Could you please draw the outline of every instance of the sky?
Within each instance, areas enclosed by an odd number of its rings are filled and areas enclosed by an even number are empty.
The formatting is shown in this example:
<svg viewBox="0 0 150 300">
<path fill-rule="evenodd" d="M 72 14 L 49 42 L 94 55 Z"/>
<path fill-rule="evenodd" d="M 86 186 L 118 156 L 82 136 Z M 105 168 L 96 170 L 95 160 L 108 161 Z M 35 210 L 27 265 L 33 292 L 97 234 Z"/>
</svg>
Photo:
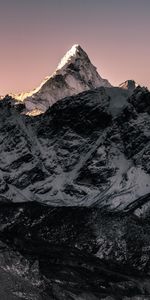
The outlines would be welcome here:
<svg viewBox="0 0 150 300">
<path fill-rule="evenodd" d="M 103 78 L 107 78 L 113 85 L 118 85 L 128 79 L 133 79 L 138 83 L 146 86 L 150 88 L 150 36 L 149 32 L 150 26 L 150 0 L 25 0 L 0 0 L 0 95 L 4 95 L 11 92 L 13 93 L 30 90 L 38 86 L 44 78 L 54 72 L 60 59 L 73 44 L 80 44 L 83 49 L 87 52 L 93 64 L 97 67 L 98 71 Z"/>
</svg>

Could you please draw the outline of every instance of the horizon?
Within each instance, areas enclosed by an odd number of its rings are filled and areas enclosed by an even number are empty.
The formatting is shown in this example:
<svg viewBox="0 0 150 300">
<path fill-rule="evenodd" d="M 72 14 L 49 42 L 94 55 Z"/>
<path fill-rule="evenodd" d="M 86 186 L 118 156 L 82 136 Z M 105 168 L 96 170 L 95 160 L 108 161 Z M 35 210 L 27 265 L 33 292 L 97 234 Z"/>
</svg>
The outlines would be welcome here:
<svg viewBox="0 0 150 300">
<path fill-rule="evenodd" d="M 42 82 L 45 77 L 52 75 L 61 59 L 68 50 L 75 44 L 80 44 L 96 67 L 99 74 L 104 78 L 108 79 L 113 86 L 117 86 L 123 82 L 130 79 L 135 80 L 138 84 L 150 88 L 150 61 L 147 60 L 150 43 L 149 33 L 150 21 L 149 17 L 150 3 L 146 0 L 139 0 L 125 1 L 113 0 L 110 4 L 108 0 L 104 2 L 96 0 L 87 0 L 85 8 L 82 0 L 73 1 L 65 0 L 52 2 L 47 0 L 32 0 L 20 3 L 20 0 L 6 0 L 1 6 L 0 14 L 1 52 L 0 68 L 1 72 L 0 79 L 0 95 L 5 95 L 11 93 L 17 93 L 26 92 L 34 89 Z"/>
</svg>

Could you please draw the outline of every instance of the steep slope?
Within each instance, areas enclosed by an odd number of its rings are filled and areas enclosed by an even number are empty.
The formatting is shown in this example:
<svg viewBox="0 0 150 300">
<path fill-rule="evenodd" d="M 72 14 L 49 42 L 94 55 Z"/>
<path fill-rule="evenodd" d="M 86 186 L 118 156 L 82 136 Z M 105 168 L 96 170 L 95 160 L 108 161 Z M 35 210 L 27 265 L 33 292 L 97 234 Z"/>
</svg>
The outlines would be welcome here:
<svg viewBox="0 0 150 300">
<path fill-rule="evenodd" d="M 0 193 L 3 201 L 19 201 L 36 200 L 55 205 L 92 205 L 107 206 L 111 209 L 122 210 L 127 210 L 130 204 L 136 202 L 149 204 L 147 196 L 150 192 L 149 160 L 150 158 L 150 135 L 149 137 L 150 123 L 149 113 L 150 105 L 150 92 L 139 87 L 135 91 L 133 96 L 129 97 L 130 92 L 117 88 L 102 88 L 85 92 L 76 96 L 69 97 L 59 101 L 54 105 L 43 115 L 36 117 L 27 117 L 16 111 L 16 106 L 8 99 L 1 101 L 0 112 L 1 116 L 0 121 L 0 166 L 1 170 Z"/>
<path fill-rule="evenodd" d="M 30 117 L 22 114 L 23 104 L 17 104 L 12 98 L 7 97 L 0 102 L 0 280 L 1 284 L 0 299 L 15 300 L 27 299 L 44 300 L 50 299 L 65 300 L 123 300 L 150 299 L 150 189 L 150 93 L 146 88 L 137 87 L 131 96 L 129 89 L 117 88 L 106 88 L 103 87 L 65 98 L 57 102 L 42 115 L 35 117 Z"/>
<path fill-rule="evenodd" d="M 110 83 L 106 80 L 101 78 L 96 69 L 92 64 L 88 56 L 82 48 L 78 45 L 74 45 L 66 54 L 62 59 L 56 70 L 52 75 L 44 80 L 39 87 L 32 91 L 28 93 L 17 95 L 13 95 L 13 97 L 19 100 L 24 100 L 28 112 L 34 114 L 34 112 L 40 113 L 46 110 L 50 106 L 58 100 L 71 95 L 77 94 L 83 91 L 102 86 L 111 87 Z"/>
</svg>

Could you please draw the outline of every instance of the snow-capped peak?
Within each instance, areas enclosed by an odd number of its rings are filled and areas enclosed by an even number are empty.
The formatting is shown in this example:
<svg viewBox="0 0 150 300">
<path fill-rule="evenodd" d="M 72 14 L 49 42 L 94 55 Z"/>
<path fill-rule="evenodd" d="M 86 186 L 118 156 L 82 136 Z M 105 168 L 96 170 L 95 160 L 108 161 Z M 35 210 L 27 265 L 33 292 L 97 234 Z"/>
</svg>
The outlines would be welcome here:
<svg viewBox="0 0 150 300">
<path fill-rule="evenodd" d="M 130 92 L 134 91 L 134 89 L 139 85 L 133 80 L 126 80 L 126 81 L 120 84 L 119 87 L 127 90 L 132 91 Z"/>
<path fill-rule="evenodd" d="M 46 109 L 57 101 L 65 97 L 77 94 L 81 92 L 103 86 L 106 87 L 112 87 L 108 80 L 104 79 L 99 75 L 95 66 L 91 62 L 88 56 L 79 44 L 74 44 L 71 48 L 64 56 L 60 62 L 54 73 L 50 76 L 46 78 L 39 87 L 28 93 L 19 95 L 13 98 L 24 101 L 28 113 L 32 114 L 32 111 L 45 111 Z"/>
<path fill-rule="evenodd" d="M 72 58 L 76 57 L 77 55 L 80 51 L 82 49 L 80 45 L 78 44 L 76 44 L 71 47 L 71 48 L 64 56 L 61 60 L 56 70 L 58 70 L 62 68 L 67 64 L 69 63 L 67 62 L 70 62 Z"/>
</svg>

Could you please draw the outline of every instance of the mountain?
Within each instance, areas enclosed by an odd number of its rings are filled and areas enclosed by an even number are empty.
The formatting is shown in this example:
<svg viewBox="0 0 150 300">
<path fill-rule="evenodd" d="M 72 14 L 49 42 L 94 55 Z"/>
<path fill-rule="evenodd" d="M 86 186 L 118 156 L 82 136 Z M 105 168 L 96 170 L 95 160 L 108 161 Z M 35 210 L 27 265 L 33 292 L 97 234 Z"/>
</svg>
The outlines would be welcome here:
<svg viewBox="0 0 150 300">
<path fill-rule="evenodd" d="M 130 91 L 132 93 L 134 90 L 138 85 L 134 80 L 128 80 L 124 82 L 119 85 L 120 88 L 126 89 Z"/>
<path fill-rule="evenodd" d="M 24 103 L 17 102 L 9 96 L 0 101 L 0 249 L 0 280 L 1 284 L 0 299 L 16 300 L 27 299 L 45 300 L 49 299 L 66 300 L 84 300 L 149 299 L 150 291 L 149 287 L 150 277 L 150 148 L 150 93 L 147 89 L 137 86 L 132 93 L 126 88 L 102 87 L 90 90 L 62 99 L 51 106 L 45 113 L 34 117 L 23 114 L 24 108 Z"/>
<path fill-rule="evenodd" d="M 150 91 L 146 88 L 138 86 L 132 81 L 127 81 L 118 87 L 111 87 L 109 83 L 101 78 L 80 46 L 74 46 L 66 55 L 51 78 L 47 79 L 36 92 L 24 101 L 20 101 L 8 96 L 0 101 L 0 280 L 1 284 L 0 299 L 15 300 L 27 299 L 46 300 L 129 300 L 149 300 L 150 290 L 149 284 L 150 280 Z M 53 86 L 53 96 L 59 95 L 61 99 L 52 101 L 49 96 Z M 65 92 L 72 94 L 63 99 Z"/>
<path fill-rule="evenodd" d="M 23 93 L 19 95 L 11 95 L 18 100 L 24 101 L 27 109 L 28 113 L 37 114 L 45 111 L 46 109 L 57 101 L 65 97 L 80 93 L 80 92 L 103 86 L 108 87 L 112 87 L 108 80 L 102 78 L 98 73 L 96 69 L 91 62 L 88 56 L 85 52 L 80 45 L 74 45 L 65 55 L 62 59 L 58 66 L 56 70 L 51 76 L 46 78 L 36 89 L 28 93 Z"/>
<path fill-rule="evenodd" d="M 0 192 L 1 198 L 8 201 L 29 201 L 33 200 L 40 201 L 53 205 L 93 205 L 98 202 L 100 206 L 106 205 L 116 210 L 127 209 L 128 205 L 139 199 L 150 192 L 149 162 L 148 164 L 150 143 L 149 134 L 150 125 L 149 114 L 149 98 L 150 92 L 143 88 L 136 88 L 131 97 L 129 91 L 121 88 L 106 88 L 102 87 L 97 89 L 84 92 L 80 94 L 60 100 L 56 103 L 43 114 L 36 117 L 30 117 L 20 114 L 21 108 L 21 104 L 18 108 L 9 96 L 0 102 L 0 168 L 1 166 Z"/>
</svg>

